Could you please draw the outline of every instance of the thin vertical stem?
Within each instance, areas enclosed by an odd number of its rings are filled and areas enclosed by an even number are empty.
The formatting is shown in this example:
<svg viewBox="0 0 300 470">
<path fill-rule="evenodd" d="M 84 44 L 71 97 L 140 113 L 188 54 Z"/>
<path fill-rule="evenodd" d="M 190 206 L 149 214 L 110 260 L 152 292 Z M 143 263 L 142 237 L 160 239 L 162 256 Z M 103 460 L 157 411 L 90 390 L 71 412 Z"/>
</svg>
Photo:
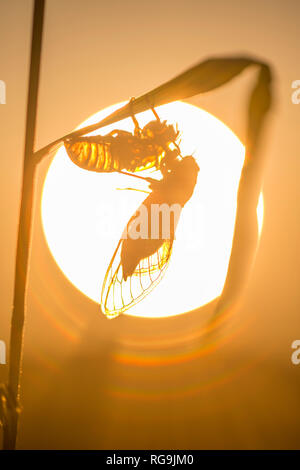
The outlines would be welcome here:
<svg viewBox="0 0 300 470">
<path fill-rule="evenodd" d="M 4 431 L 3 445 L 5 449 L 15 449 L 18 426 L 18 410 L 22 356 L 23 337 L 25 310 L 25 301 L 29 260 L 31 228 L 34 187 L 34 177 L 36 165 L 33 161 L 38 95 L 41 54 L 45 0 L 34 0 L 34 6 L 31 48 L 31 58 L 29 79 L 27 109 L 23 175 L 17 247 L 15 274 L 14 295 L 11 328 L 9 363 L 9 375 L 6 400 L 7 404 L 7 415 L 4 419 Z"/>
</svg>

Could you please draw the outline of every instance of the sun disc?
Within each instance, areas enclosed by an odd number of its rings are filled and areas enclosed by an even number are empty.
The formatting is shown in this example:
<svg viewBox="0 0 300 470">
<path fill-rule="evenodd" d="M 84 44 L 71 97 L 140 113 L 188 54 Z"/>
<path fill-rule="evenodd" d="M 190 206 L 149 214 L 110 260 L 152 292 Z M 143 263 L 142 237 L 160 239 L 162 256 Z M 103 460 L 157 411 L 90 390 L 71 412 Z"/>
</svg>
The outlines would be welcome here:
<svg viewBox="0 0 300 470">
<path fill-rule="evenodd" d="M 245 153 L 244 146 L 229 128 L 209 113 L 195 106 L 180 101 L 156 108 L 161 119 L 177 125 L 181 135 L 180 149 L 183 155 L 193 155 L 201 168 L 193 196 L 183 209 L 177 230 L 170 264 L 162 281 L 144 300 L 125 313 L 130 315 L 148 317 L 162 317 L 180 314 L 199 307 L 211 301 L 221 293 L 225 280 L 231 249 L 235 218 L 237 190 Z M 128 176 L 117 174 L 102 174 L 83 170 L 73 164 L 62 147 L 58 151 L 50 165 L 44 184 L 41 207 L 43 228 L 49 248 L 56 262 L 69 281 L 86 296 L 99 304 L 102 284 L 106 270 L 118 241 L 128 220 L 146 196 L 143 192 L 116 189 L 131 187 L 147 190 L 147 185 Z M 118 104 L 96 113 L 78 127 L 82 127 L 97 122 L 122 105 Z M 112 126 L 108 126 L 95 133 L 105 134 L 115 128 L 133 131 L 132 119 L 126 119 Z M 154 118 L 150 110 L 136 115 L 141 127 Z M 257 210 L 259 230 L 261 231 L 263 216 L 263 200 L 261 195 Z M 154 176 L 150 170 L 146 174 Z"/>
</svg>

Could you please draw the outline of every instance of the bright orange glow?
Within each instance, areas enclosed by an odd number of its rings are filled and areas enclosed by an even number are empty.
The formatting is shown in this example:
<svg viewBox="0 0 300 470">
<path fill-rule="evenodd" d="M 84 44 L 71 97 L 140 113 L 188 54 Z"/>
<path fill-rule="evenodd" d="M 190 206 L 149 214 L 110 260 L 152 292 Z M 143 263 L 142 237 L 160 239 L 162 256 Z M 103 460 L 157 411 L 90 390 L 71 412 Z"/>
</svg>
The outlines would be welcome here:
<svg viewBox="0 0 300 470">
<path fill-rule="evenodd" d="M 156 108 L 160 117 L 178 125 L 181 135 L 180 145 L 183 156 L 193 154 L 201 168 L 193 196 L 183 209 L 177 230 L 171 261 L 163 280 L 144 300 L 125 313 L 129 315 L 148 317 L 161 317 L 176 315 L 200 307 L 220 295 L 224 284 L 229 260 L 235 220 L 237 190 L 244 159 L 244 147 L 231 130 L 215 117 L 195 106 L 178 101 Z M 56 262 L 70 282 L 91 299 L 99 303 L 102 284 L 108 264 L 125 225 L 147 194 L 140 192 L 116 189 L 129 187 L 147 190 L 147 183 L 119 174 L 99 174 L 81 169 L 72 163 L 62 147 L 51 162 L 44 186 L 42 200 L 42 221 L 48 245 Z M 120 106 L 119 104 L 101 111 L 82 123 L 82 127 L 100 120 Z M 133 131 L 133 124 L 130 118 L 101 130 L 102 135 L 116 128 Z M 150 110 L 137 116 L 141 127 L 154 118 Z M 261 195 L 257 211 L 259 229 L 261 232 L 263 217 L 263 200 Z M 156 177 L 156 173 L 150 170 L 144 176 Z"/>
</svg>

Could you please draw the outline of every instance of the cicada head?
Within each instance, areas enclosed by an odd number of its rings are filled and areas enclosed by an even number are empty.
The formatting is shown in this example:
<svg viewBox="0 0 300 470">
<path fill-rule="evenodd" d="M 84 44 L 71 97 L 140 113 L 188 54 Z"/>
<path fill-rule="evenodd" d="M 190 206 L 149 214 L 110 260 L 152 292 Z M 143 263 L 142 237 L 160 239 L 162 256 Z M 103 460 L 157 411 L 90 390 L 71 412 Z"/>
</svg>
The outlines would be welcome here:
<svg viewBox="0 0 300 470">
<path fill-rule="evenodd" d="M 187 175 L 193 175 L 197 176 L 198 173 L 200 169 L 198 164 L 193 156 L 190 155 L 183 158 L 180 163 L 182 172 Z"/>
</svg>

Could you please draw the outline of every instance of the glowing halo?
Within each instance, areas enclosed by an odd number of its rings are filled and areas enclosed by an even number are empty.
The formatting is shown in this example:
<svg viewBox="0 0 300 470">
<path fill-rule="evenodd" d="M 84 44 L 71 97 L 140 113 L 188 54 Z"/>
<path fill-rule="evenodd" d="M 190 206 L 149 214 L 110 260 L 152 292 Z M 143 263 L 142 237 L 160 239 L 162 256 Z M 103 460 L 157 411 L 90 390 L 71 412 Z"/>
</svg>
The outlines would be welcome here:
<svg viewBox="0 0 300 470">
<path fill-rule="evenodd" d="M 193 196 L 183 209 L 177 230 L 170 264 L 162 281 L 144 300 L 125 313 L 129 315 L 147 317 L 163 317 L 177 315 L 197 308 L 211 301 L 221 293 L 225 280 L 231 249 L 235 218 L 237 190 L 245 153 L 243 144 L 228 127 L 209 113 L 195 106 L 180 101 L 156 108 L 160 117 L 178 125 L 181 136 L 180 146 L 183 156 L 193 154 L 201 168 Z M 116 190 L 129 187 L 147 189 L 145 182 L 136 181 L 131 177 L 118 174 L 102 174 L 83 170 L 73 164 L 62 147 L 57 152 L 50 165 L 44 184 L 41 207 L 44 232 L 50 250 L 56 262 L 68 280 L 86 296 L 99 303 L 102 283 L 109 262 L 125 224 L 146 196 L 143 192 Z M 101 120 L 123 104 L 118 103 L 97 113 L 82 123 L 79 128 Z M 102 135 L 116 128 L 133 131 L 133 124 L 130 118 L 100 130 Z M 141 126 L 154 118 L 150 110 L 136 116 Z M 263 199 L 261 194 L 257 210 L 259 230 L 261 231 L 263 219 Z M 159 176 L 149 170 L 142 175 Z"/>
</svg>

